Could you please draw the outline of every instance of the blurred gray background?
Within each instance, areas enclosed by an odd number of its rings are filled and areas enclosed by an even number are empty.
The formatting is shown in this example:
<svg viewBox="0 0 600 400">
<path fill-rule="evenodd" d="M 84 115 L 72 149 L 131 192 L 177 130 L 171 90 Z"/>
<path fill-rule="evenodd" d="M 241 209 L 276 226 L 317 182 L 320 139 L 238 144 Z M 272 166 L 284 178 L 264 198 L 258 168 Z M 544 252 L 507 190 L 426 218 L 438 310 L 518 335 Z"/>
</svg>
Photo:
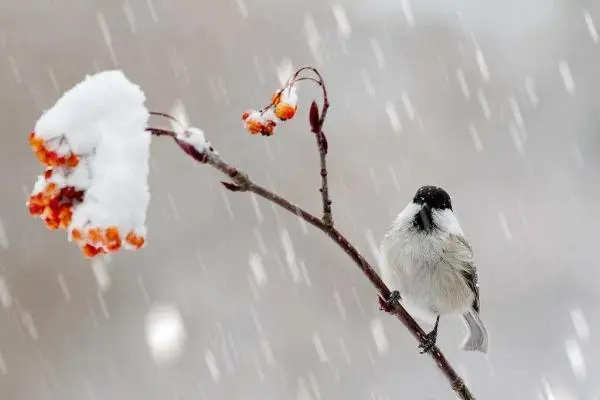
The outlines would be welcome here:
<svg viewBox="0 0 600 400">
<path fill-rule="evenodd" d="M 599 190 L 600 49 L 594 21 L 600 26 L 600 3 L 587 0 L 395 0 L 347 1 L 197 0 L 4 0 L 0 2 L 0 263 L 0 398 L 10 400 L 157 399 L 370 399 L 451 400 L 451 390 L 429 358 L 418 355 L 417 343 L 396 320 L 378 311 L 375 291 L 346 256 L 319 232 L 301 225 L 295 217 L 249 195 L 223 192 L 217 171 L 195 164 L 166 139 L 152 142 L 151 203 L 148 212 L 149 245 L 141 252 L 125 252 L 91 266 L 62 233 L 52 233 L 26 213 L 25 201 L 41 168 L 27 146 L 27 135 L 42 111 L 87 73 L 118 67 L 146 90 L 150 109 L 166 111 L 182 101 L 194 125 L 202 127 L 221 154 L 260 182 L 309 209 L 319 212 L 317 153 L 306 120 L 306 108 L 318 91 L 308 85 L 300 89 L 301 114 L 270 138 L 252 137 L 241 128 L 240 112 L 264 105 L 290 68 L 310 63 L 320 68 L 329 86 L 332 106 L 326 126 L 330 144 L 330 180 L 336 224 L 369 257 L 392 220 L 422 184 L 441 184 L 452 194 L 457 214 L 474 248 L 480 274 L 482 313 L 492 336 L 488 357 L 459 351 L 464 329 L 458 318 L 443 318 L 439 343 L 480 399 L 600 399 L 600 331 Z M 178 311 L 186 334 L 179 356 L 157 364 L 146 338 L 147 324 L 157 306 Z"/>
</svg>

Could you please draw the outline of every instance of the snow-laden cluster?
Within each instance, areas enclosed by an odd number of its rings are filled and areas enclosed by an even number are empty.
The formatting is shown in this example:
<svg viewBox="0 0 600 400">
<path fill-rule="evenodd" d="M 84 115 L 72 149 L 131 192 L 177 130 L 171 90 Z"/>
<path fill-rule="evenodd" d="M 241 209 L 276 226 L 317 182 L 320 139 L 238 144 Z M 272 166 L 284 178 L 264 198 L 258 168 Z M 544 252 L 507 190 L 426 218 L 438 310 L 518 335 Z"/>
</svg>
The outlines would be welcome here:
<svg viewBox="0 0 600 400">
<path fill-rule="evenodd" d="M 69 241 L 74 241 L 87 257 L 117 251 L 122 248 L 139 249 L 145 244 L 145 222 L 149 196 L 147 180 L 149 169 L 148 163 L 151 135 L 146 131 L 149 113 L 145 106 L 145 95 L 139 87 L 130 82 L 121 71 L 106 71 L 91 76 L 67 91 L 37 122 L 29 140 L 32 149 L 41 163 L 46 167 L 44 173 L 39 176 L 28 202 L 31 215 L 40 217 L 50 230 L 67 229 Z"/>
<path fill-rule="evenodd" d="M 264 136 L 272 136 L 277 125 L 277 120 L 282 121 L 286 121 L 296 116 L 298 96 L 293 82 L 275 93 L 272 98 L 271 104 L 264 109 L 259 111 L 255 110 L 249 110 L 243 113 L 242 117 L 246 130 L 252 134 L 260 134 Z"/>
</svg>

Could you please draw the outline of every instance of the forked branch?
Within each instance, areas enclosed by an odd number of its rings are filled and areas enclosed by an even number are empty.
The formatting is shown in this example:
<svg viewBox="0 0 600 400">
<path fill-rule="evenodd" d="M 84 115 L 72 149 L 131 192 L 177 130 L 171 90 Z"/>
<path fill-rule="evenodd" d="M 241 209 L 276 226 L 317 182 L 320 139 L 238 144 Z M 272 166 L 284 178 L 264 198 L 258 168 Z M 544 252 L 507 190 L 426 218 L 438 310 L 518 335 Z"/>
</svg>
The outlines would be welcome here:
<svg viewBox="0 0 600 400">
<path fill-rule="evenodd" d="M 311 225 L 322 231 L 342 249 L 357 265 L 379 293 L 379 301 L 381 309 L 395 316 L 412 334 L 421 343 L 425 338 L 425 333 L 400 303 L 396 300 L 389 305 L 384 299 L 388 299 L 392 293 L 372 266 L 346 238 L 343 234 L 334 227 L 328 183 L 326 157 L 328 150 L 328 146 L 326 137 L 322 130 L 329 106 L 327 91 L 322 77 L 318 71 L 311 67 L 302 67 L 290 79 L 284 88 L 274 95 L 274 99 L 297 82 L 305 80 L 313 81 L 321 87 L 323 94 L 323 103 L 320 110 L 316 102 L 312 103 L 309 112 L 309 120 L 312 132 L 316 137 L 320 160 L 322 211 L 322 218 L 316 216 L 277 194 L 253 182 L 249 176 L 227 162 L 216 152 L 210 147 L 198 149 L 176 133 L 165 129 L 153 128 L 147 129 L 155 136 L 168 136 L 174 139 L 184 152 L 199 162 L 208 164 L 226 175 L 231 181 L 222 182 L 226 189 L 236 192 L 251 192 L 277 205 L 298 216 Z M 458 398 L 465 400 L 471 400 L 475 398 L 460 376 L 456 372 L 437 345 L 428 353 L 434 360 L 436 364 L 448 381 Z M 264 128 L 268 130 L 258 130 L 250 132 L 269 136 L 273 134 L 274 125 L 265 124 Z M 259 117 L 266 113 L 269 108 L 275 106 L 275 100 L 269 105 L 259 112 Z M 317 78 L 300 76 L 303 71 L 309 71 L 315 74 Z"/>
</svg>

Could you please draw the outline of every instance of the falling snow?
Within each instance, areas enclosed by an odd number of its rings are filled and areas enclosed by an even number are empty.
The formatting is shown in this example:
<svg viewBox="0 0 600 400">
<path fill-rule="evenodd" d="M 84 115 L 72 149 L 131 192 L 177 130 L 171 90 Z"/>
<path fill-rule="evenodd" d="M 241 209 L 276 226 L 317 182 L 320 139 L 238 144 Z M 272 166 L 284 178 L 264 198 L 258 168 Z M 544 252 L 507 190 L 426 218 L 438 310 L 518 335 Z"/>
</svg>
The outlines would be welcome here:
<svg viewBox="0 0 600 400">
<path fill-rule="evenodd" d="M 361 76 L 365 90 L 367 94 L 370 98 L 375 98 L 375 90 L 370 76 L 367 71 L 362 70 L 364 71 L 361 72 Z"/>
<path fill-rule="evenodd" d="M 280 64 L 276 66 L 276 71 L 280 86 L 284 86 L 288 79 L 292 74 L 295 68 L 290 59 L 288 58 L 282 60 Z"/>
<path fill-rule="evenodd" d="M 539 99 L 535 90 L 535 85 L 532 77 L 527 77 L 525 81 L 525 88 L 530 101 L 533 106 L 535 107 L 539 104 Z"/>
<path fill-rule="evenodd" d="M 401 133 L 402 129 L 402 126 L 401 121 L 396 108 L 394 104 L 391 102 L 386 102 L 385 106 L 385 110 L 389 120 L 391 126 L 393 131 L 397 134 Z"/>
<path fill-rule="evenodd" d="M 570 314 L 576 333 L 580 341 L 585 342 L 589 341 L 590 337 L 590 329 L 586 317 L 581 309 L 576 308 L 571 310 Z"/>
<path fill-rule="evenodd" d="M 379 354 L 386 354 L 389 350 L 389 343 L 382 324 L 381 320 L 377 319 L 371 321 L 370 327 L 372 336 Z"/>
<path fill-rule="evenodd" d="M 244 19 L 248 18 L 249 12 L 246 4 L 244 0 L 235 0 L 236 3 L 238 7 L 238 9 L 241 15 Z"/>
<path fill-rule="evenodd" d="M 1 351 L 0 352 L 0 373 L 1 375 L 5 375 L 8 373 L 8 369 L 3 355 Z"/>
<path fill-rule="evenodd" d="M 247 108 L 262 108 L 299 65 L 317 65 L 327 81 L 331 106 L 325 128 L 329 141 L 329 181 L 336 227 L 377 267 L 381 236 L 420 185 L 438 182 L 449 190 L 475 254 L 493 350 L 489 359 L 460 352 L 456 328 L 441 329 L 440 346 L 479 398 L 512 398 L 515 392 L 542 400 L 597 399 L 600 395 L 596 358 L 597 273 L 595 252 L 596 128 L 600 97 L 595 89 L 599 36 L 596 23 L 600 10 L 594 2 L 539 3 L 518 10 L 504 1 L 487 8 L 461 2 L 295 2 L 232 0 L 227 2 L 119 1 L 110 6 L 96 2 L 75 2 L 64 12 L 41 13 L 52 3 L 32 0 L 32 8 L 19 4 L 5 9 L 6 29 L 0 40 L 4 133 L 0 142 L 0 180 L 3 185 L 0 207 L 0 399 L 52 397 L 96 400 L 122 392 L 133 398 L 211 399 L 236 397 L 311 400 L 360 397 L 375 400 L 440 398 L 449 393 L 444 377 L 418 358 L 416 342 L 395 319 L 378 310 L 377 294 L 344 252 L 311 224 L 252 194 L 223 191 L 217 171 L 183 158 L 168 138 L 153 138 L 150 187 L 152 199 L 146 222 L 153 229 L 142 252 L 88 261 L 74 254 L 60 233 L 50 234 L 25 218 L 24 198 L 29 196 L 27 173 L 37 162 L 27 147 L 27 135 L 36 122 L 31 118 L 51 106 L 64 90 L 88 74 L 119 66 L 143 85 L 152 109 L 167 112 L 188 128 L 192 121 L 202 127 L 223 156 L 258 182 L 320 217 L 319 162 L 307 124 L 308 105 L 322 95 L 310 81 L 299 85 L 298 118 L 270 138 L 247 135 L 239 129 L 239 115 Z M 543 346 L 507 346 L 519 331 L 543 332 Z M 151 125 L 182 132 L 179 123 L 154 117 Z M 523 312 L 514 312 L 513 299 L 525 299 Z M 127 378 L 138 373 L 140 384 L 128 385 Z"/>
<path fill-rule="evenodd" d="M 460 86 L 462 92 L 466 99 L 469 100 L 470 98 L 470 90 L 467 84 L 466 79 L 464 73 L 460 68 L 456 72 L 456 76 Z"/>
<path fill-rule="evenodd" d="M 473 141 L 475 148 L 478 152 L 482 152 L 483 150 L 483 145 L 480 138 L 479 134 L 474 125 L 471 124 L 469 127 L 469 133 Z"/>
<path fill-rule="evenodd" d="M 205 362 L 208 369 L 212 378 L 215 382 L 218 382 L 220 378 L 221 374 L 219 368 L 218 368 L 216 359 L 214 354 L 211 350 L 207 349 L 205 353 Z"/>
<path fill-rule="evenodd" d="M 584 19 L 585 21 L 589 31 L 591 37 L 594 43 L 598 43 L 599 38 L 594 22 L 590 13 L 586 10 L 583 11 Z"/>
<path fill-rule="evenodd" d="M 112 37 L 104 15 L 105 14 L 99 13 L 97 15 L 98 24 L 107 47 L 114 66 L 118 65 L 116 54 L 113 47 L 112 41 Z"/>
<path fill-rule="evenodd" d="M 3 222 L 1 218 L 0 220 L 0 249 L 7 250 L 9 247 L 9 242 L 7 232 Z"/>
<path fill-rule="evenodd" d="M 307 43 L 317 65 L 322 65 L 324 61 L 323 57 L 322 46 L 322 39 L 315 22 L 312 16 L 307 15 L 304 20 L 304 32 Z"/>
<path fill-rule="evenodd" d="M 291 238 L 290 237 L 288 231 L 284 229 L 281 233 L 281 240 L 285 254 L 285 258 L 290 271 L 292 276 L 292 280 L 296 283 L 302 282 L 302 276 L 296 260 L 294 249 Z"/>
<path fill-rule="evenodd" d="M 569 64 L 564 60 L 560 61 L 558 66 L 561 77 L 562 77 L 565 88 L 570 95 L 573 95 L 575 92 L 575 85 Z"/>
<path fill-rule="evenodd" d="M 10 293 L 6 279 L 2 276 L 0 274 L 0 303 L 4 309 L 7 309 L 11 307 L 13 303 L 13 299 L 11 294 Z"/>
<path fill-rule="evenodd" d="M 512 240 L 513 238 L 511 231 L 510 231 L 506 217 L 503 213 L 498 213 L 498 220 L 503 233 L 507 240 Z"/>
<path fill-rule="evenodd" d="M 406 92 L 403 92 L 401 97 L 404 108 L 405 111 L 410 121 L 414 121 L 415 119 L 415 111 L 411 100 Z"/>
<path fill-rule="evenodd" d="M 107 291 L 111 284 L 111 279 L 108 273 L 107 269 L 106 260 L 101 258 L 95 258 L 91 263 L 91 267 L 95 278 L 99 288 L 101 292 Z"/>
<path fill-rule="evenodd" d="M 484 115 L 488 121 L 491 117 L 491 111 L 486 97 L 482 89 L 480 87 L 477 91 L 477 96 Z"/>
<path fill-rule="evenodd" d="M 322 342 L 320 337 L 318 333 L 314 333 L 312 338 L 313 344 L 318 355 L 320 363 L 325 363 L 329 362 L 329 359 Z"/>
<path fill-rule="evenodd" d="M 577 379 L 581 380 L 585 379 L 587 373 L 586 371 L 586 367 L 582 350 L 577 341 L 573 340 L 567 340 L 565 344 L 565 349 L 572 368 L 574 374 Z"/>
<path fill-rule="evenodd" d="M 484 81 L 487 82 L 490 80 L 490 74 L 488 66 L 485 59 L 484 58 L 482 51 L 479 47 L 477 47 L 476 52 L 476 61 L 479 67 L 481 75 Z"/>
<path fill-rule="evenodd" d="M 338 30 L 342 38 L 347 39 L 351 36 L 352 30 L 345 10 L 340 4 L 336 4 L 332 6 L 332 11 L 335 18 L 337 24 Z"/>
<path fill-rule="evenodd" d="M 21 320 L 21 322 L 24 328 L 29 335 L 31 339 L 35 340 L 39 340 L 39 336 L 38 331 L 33 318 L 31 314 L 29 312 L 23 311 L 22 311 L 20 316 Z"/>
<path fill-rule="evenodd" d="M 251 254 L 249 257 L 249 264 L 255 281 L 258 286 L 262 288 L 267 284 L 268 280 L 266 272 L 263 266 L 262 261 L 259 255 L 255 254 Z"/>
<path fill-rule="evenodd" d="M 414 27 L 415 25 L 415 19 L 410 1 L 411 0 L 401 0 L 402 9 L 407 23 L 410 27 Z"/>
<path fill-rule="evenodd" d="M 509 106 L 514 118 L 517 125 L 520 131 L 524 131 L 525 130 L 525 126 L 522 114 L 518 103 L 514 97 L 510 97 L 509 100 Z"/>
<path fill-rule="evenodd" d="M 136 18 L 133 10 L 131 7 L 131 5 L 128 0 L 125 0 L 122 7 L 131 31 L 131 33 L 135 34 L 136 32 Z"/>
</svg>

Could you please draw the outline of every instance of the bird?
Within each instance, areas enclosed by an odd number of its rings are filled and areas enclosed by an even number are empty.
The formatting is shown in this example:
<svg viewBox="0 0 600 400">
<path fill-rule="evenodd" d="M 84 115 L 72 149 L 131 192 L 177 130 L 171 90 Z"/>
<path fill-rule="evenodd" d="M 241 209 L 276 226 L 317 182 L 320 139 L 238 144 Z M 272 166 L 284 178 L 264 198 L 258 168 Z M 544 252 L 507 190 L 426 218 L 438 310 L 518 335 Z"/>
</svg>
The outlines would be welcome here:
<svg viewBox="0 0 600 400">
<path fill-rule="evenodd" d="M 379 251 L 378 265 L 384 281 L 391 287 L 395 287 L 386 301 L 389 306 L 400 300 L 435 316 L 435 324 L 432 331 L 426 334 L 419 347 L 421 353 L 428 353 L 436 344 L 441 315 L 461 315 L 469 333 L 461 347 L 466 351 L 476 351 L 487 353 L 489 340 L 487 329 L 480 317 L 480 298 L 477 271 L 473 258 L 473 251 L 462 230 L 453 210 L 451 198 L 445 190 L 438 186 L 421 186 L 416 192 L 413 198 L 396 218 L 382 240 Z"/>
</svg>

